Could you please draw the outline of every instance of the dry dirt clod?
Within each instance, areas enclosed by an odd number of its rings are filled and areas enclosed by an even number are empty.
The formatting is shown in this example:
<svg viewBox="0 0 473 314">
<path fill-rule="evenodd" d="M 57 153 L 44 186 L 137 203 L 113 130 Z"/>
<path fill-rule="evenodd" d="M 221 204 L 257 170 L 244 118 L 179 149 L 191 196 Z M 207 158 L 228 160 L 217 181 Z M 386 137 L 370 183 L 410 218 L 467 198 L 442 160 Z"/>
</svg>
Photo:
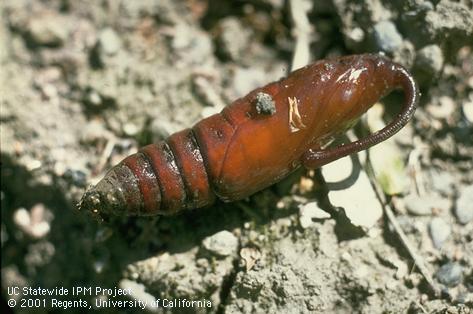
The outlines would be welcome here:
<svg viewBox="0 0 473 314">
<path fill-rule="evenodd" d="M 203 240 L 202 244 L 205 249 L 211 253 L 220 257 L 224 257 L 232 255 L 236 252 L 238 245 L 238 240 L 231 232 L 224 230 L 206 238 Z"/>
</svg>

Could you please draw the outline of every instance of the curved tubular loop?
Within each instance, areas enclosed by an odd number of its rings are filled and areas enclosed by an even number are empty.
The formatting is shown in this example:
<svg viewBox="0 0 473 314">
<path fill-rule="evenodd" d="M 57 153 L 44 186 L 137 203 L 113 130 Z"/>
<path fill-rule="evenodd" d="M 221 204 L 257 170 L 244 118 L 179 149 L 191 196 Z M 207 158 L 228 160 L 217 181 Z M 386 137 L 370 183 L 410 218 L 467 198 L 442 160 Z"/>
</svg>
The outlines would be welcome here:
<svg viewBox="0 0 473 314">
<path fill-rule="evenodd" d="M 415 112 L 419 99 L 419 93 L 418 88 L 414 80 L 404 67 L 396 64 L 394 67 L 395 75 L 394 79 L 397 86 L 401 88 L 404 92 L 404 104 L 401 111 L 394 120 L 382 129 L 371 134 L 367 137 L 347 144 L 342 144 L 338 146 L 322 150 L 310 149 L 303 155 L 302 160 L 304 166 L 309 169 L 314 169 L 351 154 L 359 152 L 377 144 L 391 137 L 407 124 Z"/>
</svg>

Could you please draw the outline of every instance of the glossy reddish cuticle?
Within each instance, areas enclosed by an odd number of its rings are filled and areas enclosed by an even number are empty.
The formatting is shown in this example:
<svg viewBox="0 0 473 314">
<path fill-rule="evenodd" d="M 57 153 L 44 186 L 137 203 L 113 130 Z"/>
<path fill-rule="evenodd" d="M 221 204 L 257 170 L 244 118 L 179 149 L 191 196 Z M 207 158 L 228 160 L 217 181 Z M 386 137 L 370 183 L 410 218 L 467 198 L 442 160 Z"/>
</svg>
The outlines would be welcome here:
<svg viewBox="0 0 473 314">
<path fill-rule="evenodd" d="M 173 134 L 165 141 L 143 147 L 138 154 L 131 155 L 109 171 L 102 181 L 85 193 L 78 207 L 102 214 L 136 214 L 141 215 L 174 214 L 184 209 L 203 207 L 214 202 L 216 198 L 226 201 L 234 201 L 248 196 L 271 185 L 301 166 L 313 169 L 342 157 L 365 149 L 385 140 L 401 129 L 412 117 L 418 101 L 418 91 L 412 76 L 401 66 L 379 55 L 364 54 L 319 61 L 293 72 L 286 78 L 254 90 L 244 97 L 236 100 L 222 111 L 195 124 L 192 128 Z M 326 147 L 331 141 L 345 132 L 375 103 L 394 89 L 403 89 L 405 99 L 399 114 L 384 128 L 361 140 L 336 147 Z"/>
</svg>

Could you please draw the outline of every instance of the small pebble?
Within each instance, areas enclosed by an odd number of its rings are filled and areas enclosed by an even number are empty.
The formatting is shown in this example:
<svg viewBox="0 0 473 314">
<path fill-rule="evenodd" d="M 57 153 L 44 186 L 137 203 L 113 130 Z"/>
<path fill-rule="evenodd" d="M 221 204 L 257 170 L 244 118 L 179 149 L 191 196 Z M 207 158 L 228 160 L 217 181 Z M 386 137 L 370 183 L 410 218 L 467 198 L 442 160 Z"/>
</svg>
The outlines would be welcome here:
<svg viewBox="0 0 473 314">
<path fill-rule="evenodd" d="M 134 123 L 130 122 L 128 122 L 123 125 L 122 129 L 125 135 L 126 134 L 128 136 L 135 136 L 140 132 L 140 128 Z"/>
<path fill-rule="evenodd" d="M 421 197 L 415 194 L 409 194 L 404 200 L 406 208 L 409 213 L 413 215 L 420 216 L 431 215 L 434 209 L 440 212 L 447 212 L 450 208 L 450 201 L 437 195 L 433 194 L 428 194 Z"/>
<path fill-rule="evenodd" d="M 106 28 L 100 32 L 98 40 L 98 44 L 100 48 L 101 52 L 105 53 L 107 55 L 113 55 L 117 53 L 121 47 L 121 40 L 114 30 L 110 28 Z"/>
<path fill-rule="evenodd" d="M 374 39 L 377 46 L 380 50 L 387 52 L 393 52 L 397 50 L 402 44 L 403 39 L 397 30 L 395 25 L 390 21 L 381 21 L 374 25 Z"/>
<path fill-rule="evenodd" d="M 415 194 L 409 194 L 409 195 L 405 197 L 404 202 L 405 200 L 405 205 L 408 212 L 413 215 L 420 216 L 427 215 L 431 215 L 432 213 L 432 209 L 430 205 L 425 202 L 425 199 Z"/>
<path fill-rule="evenodd" d="M 427 45 L 418 51 L 416 55 L 415 66 L 422 69 L 423 72 L 427 74 L 434 75 L 438 74 L 441 70 L 444 62 L 444 58 L 441 50 L 438 45 Z"/>
<path fill-rule="evenodd" d="M 14 212 L 13 219 L 16 225 L 26 234 L 33 238 L 38 239 L 45 237 L 50 231 L 50 226 L 51 214 L 48 209 L 45 208 L 43 204 L 39 203 L 32 207 L 30 211 L 29 211 L 24 208 L 19 208 Z"/>
<path fill-rule="evenodd" d="M 362 43 L 365 38 L 365 32 L 359 27 L 355 27 L 347 32 L 346 35 L 348 42 L 350 45 L 351 46 Z"/>
<path fill-rule="evenodd" d="M 65 24 L 67 24 L 64 17 L 52 12 L 45 12 L 34 17 L 29 21 L 28 28 L 28 33 L 31 39 L 36 45 L 45 46 L 58 46 L 62 45 L 69 35 L 69 31 Z"/>
<path fill-rule="evenodd" d="M 460 192 L 459 198 L 457 199 L 455 209 L 455 213 L 460 223 L 465 224 L 473 220 L 473 184 L 463 188 Z"/>
<path fill-rule="evenodd" d="M 87 99 L 90 104 L 94 106 L 100 106 L 103 102 L 102 103 L 102 98 L 96 91 L 92 90 L 91 92 L 87 94 Z"/>
<path fill-rule="evenodd" d="M 473 101 L 468 101 L 470 102 L 464 102 L 462 105 L 462 111 L 466 119 L 471 123 L 473 123 Z M 473 79 L 471 80 L 472 82 L 473 80 Z"/>
<path fill-rule="evenodd" d="M 433 189 L 440 193 L 441 195 L 448 196 L 452 195 L 455 182 L 454 178 L 452 174 L 446 171 L 432 171 L 430 177 L 430 181 L 432 185 L 432 189 Z"/>
<path fill-rule="evenodd" d="M 19 208 L 14 212 L 13 219 L 17 226 L 21 227 L 30 225 L 31 221 L 30 220 L 30 215 L 28 211 L 24 208 Z"/>
<path fill-rule="evenodd" d="M 451 229 L 450 225 L 445 222 L 442 218 L 436 217 L 431 220 L 429 228 L 431 237 L 434 245 L 436 248 L 440 249 L 445 241 L 450 235 L 451 231 Z"/>
<path fill-rule="evenodd" d="M 25 159 L 25 165 L 28 171 L 32 172 L 34 170 L 41 168 L 43 164 L 42 163 L 40 160 L 34 159 L 31 157 L 26 155 L 24 159 Z"/>
<path fill-rule="evenodd" d="M 208 251 L 213 254 L 221 257 L 225 257 L 233 254 L 237 251 L 238 245 L 238 240 L 231 232 L 224 230 L 206 238 L 203 241 L 203 247 Z"/>
<path fill-rule="evenodd" d="M 436 276 L 439 282 L 449 287 L 453 287 L 457 285 L 462 282 L 463 276 L 462 274 L 463 270 L 462 268 L 458 263 L 454 262 L 449 262 L 449 263 L 442 265 L 438 271 L 437 270 Z"/>
</svg>

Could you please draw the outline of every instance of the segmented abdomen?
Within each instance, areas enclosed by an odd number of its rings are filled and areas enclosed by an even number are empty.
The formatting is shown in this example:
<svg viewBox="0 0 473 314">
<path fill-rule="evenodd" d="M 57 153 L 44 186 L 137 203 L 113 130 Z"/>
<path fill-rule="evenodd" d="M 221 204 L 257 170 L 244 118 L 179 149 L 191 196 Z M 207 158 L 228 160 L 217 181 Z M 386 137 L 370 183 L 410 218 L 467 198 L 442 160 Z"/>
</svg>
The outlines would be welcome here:
<svg viewBox="0 0 473 314">
<path fill-rule="evenodd" d="M 143 147 L 139 152 L 124 159 L 118 167 L 126 167 L 131 170 L 132 176 L 126 178 L 122 190 L 128 210 L 132 213 L 142 215 L 151 215 L 160 214 L 165 215 L 174 214 L 184 208 L 198 208 L 213 203 L 215 199 L 215 195 L 210 187 L 209 180 L 201 151 L 194 133 L 190 128 L 172 135 L 165 141 Z M 140 199 L 133 198 L 127 194 L 136 193 L 138 188 Z"/>
<path fill-rule="evenodd" d="M 403 67 L 375 55 L 356 55 L 330 60 L 322 60 L 293 72 L 286 78 L 257 89 L 226 107 L 219 113 L 200 121 L 192 128 L 171 135 L 166 141 L 144 147 L 138 153 L 128 157 L 117 166 L 111 169 L 97 185 L 87 190 L 78 207 L 100 214 L 127 214 L 134 215 L 173 214 L 183 209 L 197 208 L 213 203 L 216 197 L 225 201 L 239 200 L 273 184 L 302 165 L 309 169 L 314 169 L 334 160 L 370 147 L 390 137 L 408 122 L 414 112 L 418 98 L 417 88 L 413 79 Z M 343 133 L 381 97 L 396 87 L 404 89 L 406 99 L 402 110 L 391 123 L 381 130 L 361 140 L 332 148 L 323 147 L 324 142 Z M 261 105 L 272 107 L 267 111 L 261 110 Z"/>
</svg>

